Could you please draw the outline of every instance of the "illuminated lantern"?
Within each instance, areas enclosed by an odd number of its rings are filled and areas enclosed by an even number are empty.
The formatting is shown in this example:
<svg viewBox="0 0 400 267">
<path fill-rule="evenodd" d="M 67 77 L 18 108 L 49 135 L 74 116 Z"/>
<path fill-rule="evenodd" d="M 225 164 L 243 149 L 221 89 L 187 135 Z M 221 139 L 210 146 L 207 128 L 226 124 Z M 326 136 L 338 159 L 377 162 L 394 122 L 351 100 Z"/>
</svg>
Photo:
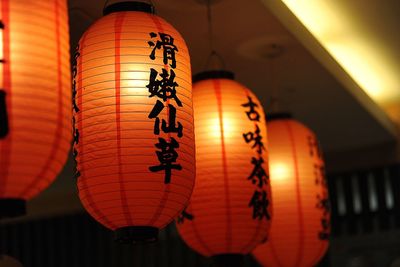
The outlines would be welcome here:
<svg viewBox="0 0 400 267">
<path fill-rule="evenodd" d="M 268 129 L 270 161 L 269 161 L 274 208 L 274 216 L 268 241 L 255 249 L 253 254 L 263 266 L 274 267 L 308 267 L 315 266 L 327 250 L 330 231 L 330 216 L 328 196 L 324 168 L 324 163 L 315 134 L 302 124 L 294 120 L 287 114 L 279 114 L 271 115 L 268 119 Z"/>
<path fill-rule="evenodd" d="M 11 217 L 25 214 L 25 202 L 43 191 L 56 177 L 64 165 L 70 148 L 71 136 L 71 91 L 67 0 L 28 1 L 20 0 L 1 0 L 0 5 L 0 143 L 0 217 Z"/>
<path fill-rule="evenodd" d="M 116 239 L 121 242 L 152 241 L 157 240 L 158 230 L 174 220 L 187 204 L 194 186 L 195 166 L 191 71 L 190 59 L 188 49 L 182 37 L 170 24 L 152 13 L 153 7 L 147 3 L 137 2 L 119 2 L 105 8 L 103 17 L 93 24 L 81 38 L 74 59 L 73 73 L 74 117 L 74 153 L 77 163 L 77 180 L 80 198 L 87 211 L 100 223 L 116 232 Z"/>
<path fill-rule="evenodd" d="M 23 267 L 22 264 L 15 259 L 6 255 L 0 255 L 0 266 L 5 267 Z"/>
<path fill-rule="evenodd" d="M 195 188 L 189 205 L 177 220 L 178 231 L 185 242 L 194 250 L 205 256 L 212 256 L 218 261 L 236 263 L 240 262 L 241 256 L 248 253 L 266 238 L 272 216 L 268 169 L 267 132 L 263 108 L 256 96 L 247 88 L 235 81 L 232 73 L 224 71 L 210 71 L 201 73 L 194 77 L 193 96 L 196 144 L 196 177 Z"/>
</svg>

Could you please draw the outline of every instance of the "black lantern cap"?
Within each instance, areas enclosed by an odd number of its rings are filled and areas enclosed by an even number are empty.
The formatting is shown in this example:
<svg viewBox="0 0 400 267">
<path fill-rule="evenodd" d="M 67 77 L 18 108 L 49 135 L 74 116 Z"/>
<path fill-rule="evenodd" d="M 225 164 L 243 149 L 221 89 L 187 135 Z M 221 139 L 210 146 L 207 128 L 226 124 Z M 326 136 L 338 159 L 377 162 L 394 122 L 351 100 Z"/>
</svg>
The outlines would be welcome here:
<svg viewBox="0 0 400 267">
<path fill-rule="evenodd" d="M 0 219 L 8 218 L 12 218 L 22 216 L 26 214 L 26 201 L 22 199 L 16 199 L 7 198 L 3 199 L 0 199 Z"/>
<path fill-rule="evenodd" d="M 212 257 L 214 263 L 216 267 L 243 267 L 244 261 L 244 255 L 242 254 L 219 254 Z"/>
<path fill-rule="evenodd" d="M 293 117 L 290 113 L 286 113 L 283 112 L 279 113 L 275 113 L 267 114 L 266 118 L 267 122 L 274 121 L 272 120 L 285 119 L 292 119 Z"/>
<path fill-rule="evenodd" d="M 132 244 L 141 242 L 146 243 L 150 243 L 155 242 L 159 239 L 158 238 L 159 229 L 154 227 L 144 226 L 134 226 L 130 227 L 126 227 L 120 228 L 115 231 L 115 241 L 125 244 Z"/>
<path fill-rule="evenodd" d="M 192 81 L 193 79 L 193 83 L 204 80 L 213 79 L 227 79 L 234 80 L 235 78 L 235 76 L 233 72 L 222 70 L 210 70 L 212 71 L 207 71 L 201 72 L 193 76 Z"/>
<path fill-rule="evenodd" d="M 109 14 L 117 12 L 132 11 L 136 11 L 149 13 L 154 14 L 155 12 L 154 6 L 148 3 L 135 1 L 122 1 L 124 2 L 119 2 L 106 6 L 103 10 L 103 15 L 105 16 Z"/>
</svg>

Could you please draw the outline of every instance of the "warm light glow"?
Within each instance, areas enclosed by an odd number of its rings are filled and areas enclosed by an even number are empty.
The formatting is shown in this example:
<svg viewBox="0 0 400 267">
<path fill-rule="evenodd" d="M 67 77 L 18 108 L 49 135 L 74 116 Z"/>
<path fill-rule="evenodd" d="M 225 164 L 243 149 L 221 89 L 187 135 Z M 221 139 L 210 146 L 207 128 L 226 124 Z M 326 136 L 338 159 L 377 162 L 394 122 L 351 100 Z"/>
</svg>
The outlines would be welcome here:
<svg viewBox="0 0 400 267">
<path fill-rule="evenodd" d="M 177 228 L 180 235 L 187 245 L 200 254 L 207 257 L 224 254 L 246 254 L 250 252 L 266 238 L 269 230 L 272 214 L 271 195 L 268 176 L 268 167 L 269 157 L 266 121 L 263 107 L 257 97 L 248 89 L 231 78 L 216 77 L 222 73 L 218 71 L 211 71 L 212 75 L 208 78 L 195 81 L 193 88 L 193 99 L 196 147 L 196 178 L 194 190 L 189 204 L 177 221 Z"/>
<path fill-rule="evenodd" d="M 262 267 L 305 267 L 316 266 L 328 248 L 330 229 L 330 216 L 328 194 L 324 163 L 321 150 L 318 145 L 317 139 L 314 133 L 302 124 L 292 119 L 286 114 L 280 114 L 287 116 L 268 120 L 267 124 L 268 130 L 270 175 L 274 216 L 267 242 L 257 247 L 253 252 L 253 254 Z"/>
<path fill-rule="evenodd" d="M 80 198 L 84 207 L 98 222 L 115 231 L 126 227 L 137 229 L 140 233 L 143 226 L 154 230 L 162 228 L 172 221 L 187 205 L 194 185 L 195 171 L 195 152 L 190 56 L 185 42 L 177 30 L 162 18 L 145 12 L 128 11 L 126 12 L 113 12 L 99 19 L 83 34 L 74 57 L 74 83 L 75 87 L 74 100 L 74 154 L 77 164 L 77 182 Z M 157 235 L 154 231 L 151 238 L 134 234 L 132 238 L 151 239 Z M 176 53 L 166 53 L 169 47 L 176 47 Z M 122 241 L 131 240 L 129 236 L 125 238 L 116 238 Z M 167 44 L 165 38 L 171 41 Z"/>
<path fill-rule="evenodd" d="M 209 129 L 210 140 L 212 140 L 215 142 L 219 143 L 221 136 L 221 129 L 220 120 L 218 114 L 215 114 L 215 115 L 211 117 L 205 125 L 207 125 Z M 229 143 L 229 141 L 234 135 L 235 137 L 235 130 L 237 130 L 237 126 L 235 124 L 235 120 L 230 113 L 223 113 L 223 120 L 224 138 L 228 140 L 224 141 Z"/>
<path fill-rule="evenodd" d="M 271 161 L 270 168 L 270 176 L 274 183 L 287 181 L 291 174 L 292 175 L 293 175 L 289 168 L 286 164 L 282 162 L 278 162 L 274 164 Z"/>
<path fill-rule="evenodd" d="M 61 170 L 69 155 L 71 140 L 71 91 L 68 19 L 68 13 L 67 0 L 26 1 L 14 0 L 0 0 L 0 7 L 0 74 L 0 90 L 2 94 L 0 129 L 3 129 L 0 139 L 0 201 L 7 199 L 29 200 L 38 195 L 54 181 Z M 8 217 L 16 214 L 3 214 Z M 5 127 L 10 129 L 4 133 Z"/>
<path fill-rule="evenodd" d="M 373 100 L 384 107 L 390 102 L 396 101 L 400 101 L 400 91 L 399 89 L 400 79 L 393 62 L 383 54 L 384 48 L 380 47 L 376 40 L 376 36 L 371 35 L 367 30 L 358 25 L 356 19 L 346 9 L 346 1 L 342 1 L 298 0 L 281 0 L 295 15 L 343 68 Z"/>
</svg>

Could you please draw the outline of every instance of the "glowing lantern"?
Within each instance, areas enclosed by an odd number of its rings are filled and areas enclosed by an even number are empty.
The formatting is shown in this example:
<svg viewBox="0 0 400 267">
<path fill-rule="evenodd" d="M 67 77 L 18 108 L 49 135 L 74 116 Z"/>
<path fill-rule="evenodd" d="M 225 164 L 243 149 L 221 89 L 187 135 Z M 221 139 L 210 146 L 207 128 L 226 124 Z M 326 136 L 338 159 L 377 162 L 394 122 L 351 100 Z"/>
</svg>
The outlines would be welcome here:
<svg viewBox="0 0 400 267">
<path fill-rule="evenodd" d="M 308 267 L 315 266 L 327 250 L 330 230 L 330 217 L 328 196 L 324 168 L 324 163 L 315 134 L 302 124 L 290 118 L 289 114 L 277 114 L 270 117 L 268 123 L 271 186 L 273 195 L 274 211 L 274 217 L 268 241 L 255 249 L 253 254 L 263 266 L 280 267 Z"/>
<path fill-rule="evenodd" d="M 98 221 L 105 226 L 116 231 L 116 239 L 121 242 L 152 241 L 157 239 L 158 229 L 162 228 L 174 219 L 187 204 L 193 189 L 195 172 L 194 135 L 192 101 L 191 69 L 188 49 L 181 35 L 169 24 L 159 17 L 152 14 L 153 6 L 139 2 L 123 2 L 110 5 L 103 10 L 105 16 L 92 25 L 80 40 L 77 50 L 73 69 L 74 121 L 74 154 L 76 158 L 79 195 L 86 210 Z"/>
<path fill-rule="evenodd" d="M 70 148 L 71 134 L 71 90 L 67 4 L 65 0 L 28 1 L 17 0 L 1 0 L 0 5 L 0 143 L 0 217 L 11 217 L 25 214 L 25 202 L 40 193 L 55 179 L 65 162 Z"/>
<path fill-rule="evenodd" d="M 257 98 L 250 90 L 233 80 L 233 74 L 225 71 L 211 71 L 201 73 L 194 77 L 193 97 L 195 121 L 196 149 L 196 177 L 195 188 L 189 205 L 178 219 L 177 223 L 178 231 L 185 242 L 196 251 L 205 256 L 213 256 L 217 259 L 228 261 L 239 262 L 241 255 L 249 253 L 253 248 L 266 238 L 270 223 L 271 215 L 271 206 L 268 170 L 267 135 L 265 119 L 262 105 Z"/>
</svg>

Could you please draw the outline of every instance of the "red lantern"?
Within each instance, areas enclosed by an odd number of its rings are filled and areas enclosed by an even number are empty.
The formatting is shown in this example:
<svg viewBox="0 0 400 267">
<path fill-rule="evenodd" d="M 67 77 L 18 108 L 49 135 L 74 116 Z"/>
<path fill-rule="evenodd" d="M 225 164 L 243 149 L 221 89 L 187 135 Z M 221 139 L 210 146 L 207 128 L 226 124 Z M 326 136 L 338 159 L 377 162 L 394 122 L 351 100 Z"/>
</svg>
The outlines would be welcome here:
<svg viewBox="0 0 400 267">
<path fill-rule="evenodd" d="M 71 134 L 71 88 L 67 4 L 65 0 L 28 1 L 17 0 L 1 0 L 0 5 L 0 152 L 0 217 L 11 217 L 25 214 L 25 201 L 32 198 L 44 190 L 56 177 L 64 165 L 70 148 Z"/>
<path fill-rule="evenodd" d="M 74 77 L 74 109 L 75 135 L 74 153 L 76 157 L 79 195 L 86 210 L 98 221 L 105 226 L 116 231 L 117 239 L 122 242 L 131 242 L 141 240 L 155 240 L 159 229 L 171 222 L 186 206 L 192 192 L 194 183 L 195 167 L 191 72 L 189 53 L 183 38 L 172 26 L 159 17 L 152 14 L 153 7 L 149 4 L 137 2 L 123 2 L 110 5 L 104 11 L 105 16 L 90 27 L 81 39 L 76 53 L 73 71 Z"/>
<path fill-rule="evenodd" d="M 292 119 L 286 114 L 277 114 L 270 117 L 268 123 L 271 184 L 274 206 L 274 217 L 268 241 L 255 249 L 253 253 L 256 258 L 263 266 L 274 267 L 306 267 L 315 266 L 327 250 L 330 230 L 330 217 L 328 195 L 325 176 L 324 163 L 315 134 L 302 124 Z"/>
<path fill-rule="evenodd" d="M 196 177 L 195 188 L 189 205 L 178 219 L 178 231 L 185 242 L 194 250 L 205 256 L 211 256 L 228 261 L 232 259 L 237 263 L 241 256 L 248 253 L 266 238 L 270 223 L 271 215 L 271 207 L 268 171 L 267 135 L 265 119 L 262 105 L 257 98 L 250 90 L 233 80 L 233 74 L 225 71 L 212 71 L 201 73 L 194 77 L 193 100 L 194 105 L 196 145 Z"/>
</svg>

